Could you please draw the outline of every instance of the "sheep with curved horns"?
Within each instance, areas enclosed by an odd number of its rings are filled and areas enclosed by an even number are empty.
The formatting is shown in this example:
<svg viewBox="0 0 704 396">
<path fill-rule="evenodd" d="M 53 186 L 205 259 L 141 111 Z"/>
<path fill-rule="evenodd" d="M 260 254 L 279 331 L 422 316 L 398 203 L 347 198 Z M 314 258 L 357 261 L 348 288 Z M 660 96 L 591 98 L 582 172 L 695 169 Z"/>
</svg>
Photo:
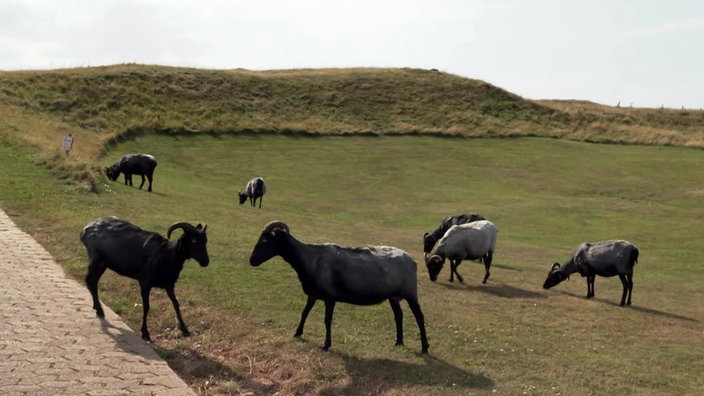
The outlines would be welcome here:
<svg viewBox="0 0 704 396">
<path fill-rule="evenodd" d="M 293 267 L 297 274 L 304 292 L 308 296 L 295 336 L 301 337 L 307 316 L 317 300 L 323 300 L 325 304 L 325 317 L 326 335 L 323 349 L 327 350 L 331 345 L 331 326 L 334 308 L 337 301 L 358 305 L 376 305 L 388 299 L 393 312 L 396 325 L 396 345 L 403 345 L 402 312 L 400 305 L 401 300 L 406 300 L 417 322 L 420 332 L 422 353 L 427 353 L 429 345 L 427 341 L 423 314 L 418 302 L 417 289 L 417 266 L 408 253 L 397 248 L 385 246 L 344 247 L 334 244 L 309 244 L 300 241 L 293 236 L 285 222 L 275 221 L 268 224 L 262 232 L 250 257 L 250 265 L 257 266 L 277 255 L 281 257 Z"/>
<path fill-rule="evenodd" d="M 132 174 L 141 175 L 141 183 L 138 189 L 141 189 L 145 182 L 145 175 L 149 182 L 148 191 L 152 192 L 152 183 L 154 170 L 157 165 L 156 159 L 152 155 L 146 154 L 129 154 L 120 158 L 119 160 L 109 167 L 104 167 L 104 171 L 110 180 L 116 181 L 121 173 L 124 173 L 125 185 L 133 186 L 132 179 Z"/>
<path fill-rule="evenodd" d="M 175 223 L 169 227 L 165 238 L 157 233 L 146 231 L 133 224 L 115 217 L 106 217 L 94 221 L 85 226 L 80 233 L 80 238 L 86 248 L 89 260 L 86 284 L 93 298 L 93 306 L 98 317 L 104 318 L 104 312 L 98 297 L 98 281 L 108 267 L 121 275 L 138 280 L 143 304 L 143 318 L 141 330 L 142 338 L 149 341 L 150 335 L 147 326 L 147 315 L 150 308 L 149 301 L 150 292 L 153 287 L 164 288 L 173 305 L 183 337 L 191 335 L 182 318 L 174 288 L 186 259 L 193 258 L 204 268 L 210 263 L 206 247 L 207 241 L 206 231 L 207 225 L 203 226 L 182 222 Z M 175 241 L 168 240 L 175 229 L 183 229 L 183 234 Z"/>
<path fill-rule="evenodd" d="M 596 276 L 610 277 L 618 275 L 623 285 L 623 290 L 620 305 L 631 305 L 631 297 L 633 286 L 633 269 L 639 257 L 639 249 L 630 242 L 623 240 L 611 240 L 592 243 L 582 243 L 563 266 L 558 263 L 553 264 L 544 283 L 543 288 L 548 289 L 560 283 L 576 271 L 583 277 L 587 277 L 587 298 L 594 298 L 594 284 Z"/>
<path fill-rule="evenodd" d="M 431 233 L 425 233 L 423 238 L 424 246 L 424 252 L 426 256 L 431 252 L 438 240 L 444 236 L 451 226 L 469 223 L 481 220 L 486 220 L 481 214 L 461 214 L 457 215 L 449 216 L 442 220 L 441 224 Z"/>
<path fill-rule="evenodd" d="M 263 196 L 266 192 L 266 185 L 262 177 L 257 177 L 250 180 L 247 184 L 245 188 L 245 193 L 238 192 L 239 198 L 239 203 L 242 204 L 249 198 L 251 206 L 254 207 L 256 204 L 256 200 L 259 199 L 259 209 L 261 207 Z"/>
<path fill-rule="evenodd" d="M 446 259 L 450 260 L 451 267 L 450 282 L 454 282 L 454 274 L 462 284 L 464 279 L 457 273 L 457 268 L 463 260 L 482 260 L 485 266 L 485 275 L 481 283 L 485 284 L 490 276 L 490 269 L 497 238 L 498 230 L 494 224 L 486 220 L 481 220 L 473 222 L 450 227 L 438 244 L 434 254 L 426 258 L 426 263 L 431 281 L 436 281 Z"/>
</svg>

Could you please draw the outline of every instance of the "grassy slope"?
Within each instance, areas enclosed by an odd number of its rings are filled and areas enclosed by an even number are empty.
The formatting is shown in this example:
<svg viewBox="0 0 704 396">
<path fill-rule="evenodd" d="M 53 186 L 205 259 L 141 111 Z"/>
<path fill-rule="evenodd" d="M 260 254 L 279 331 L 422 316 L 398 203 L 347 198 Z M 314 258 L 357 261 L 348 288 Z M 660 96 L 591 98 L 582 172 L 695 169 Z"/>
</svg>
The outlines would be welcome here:
<svg viewBox="0 0 704 396">
<path fill-rule="evenodd" d="M 3 189 L 2 201 L 12 208 L 11 214 L 23 224 L 27 212 L 42 220 L 27 227 L 76 278 L 85 272 L 85 255 L 75 231 L 94 217 L 113 214 L 135 221 L 146 228 L 162 231 L 174 221 L 208 222 L 212 264 L 205 270 L 189 262 L 177 287 L 185 316 L 195 337 L 180 339 L 165 293 L 155 292 L 150 322 L 156 346 L 188 381 L 206 394 L 254 390 L 261 393 L 326 391 L 330 394 L 432 394 L 489 392 L 542 394 L 637 393 L 666 394 L 700 390 L 702 305 L 681 303 L 701 300 L 703 246 L 696 236 L 701 218 L 701 151 L 682 148 L 598 145 L 547 139 L 443 139 L 431 137 L 383 137 L 191 136 L 167 137 L 154 135 L 130 139 L 107 153 L 106 163 L 123 153 L 145 149 L 161 159 L 153 194 L 111 182 L 102 186 L 104 194 L 87 193 L 52 180 L 46 172 L 5 150 L 1 165 L 18 161 L 11 189 Z M 434 227 L 445 214 L 476 210 L 495 221 L 501 232 L 490 284 L 481 286 L 482 266 L 468 262 L 459 267 L 467 280 L 466 286 L 448 284 L 445 270 L 437 283 L 429 283 L 424 267 L 419 268 L 419 290 L 428 325 L 432 359 L 419 358 L 417 332 L 406 307 L 406 348 L 393 348 L 393 322 L 387 305 L 362 309 L 341 304 L 336 311 L 331 354 L 317 350 L 323 336 L 322 305 L 313 310 L 302 343 L 290 339 L 304 299 L 294 272 L 278 258 L 253 270 L 246 260 L 262 226 L 273 218 L 287 221 L 296 237 L 313 242 L 393 244 L 407 250 L 420 262 L 422 258 L 420 236 Z M 585 281 L 577 277 L 547 293 L 539 289 L 550 263 L 564 260 L 580 241 L 626 237 L 641 248 L 642 256 L 636 270 L 633 308 L 619 309 L 620 285 L 616 279 L 598 279 L 596 301 L 584 301 Z M 136 329 L 142 316 L 136 284 L 108 273 L 102 283 L 102 297 Z M 251 174 L 266 174 L 271 187 L 261 210 L 235 204 L 235 193 Z M 463 171 L 452 175 L 453 185 L 437 176 L 449 168 Z M 427 162 L 428 153 L 444 152 L 447 156 Z M 27 176 L 38 184 L 16 189 Z M 600 381 L 580 380 L 597 372 Z"/>
<path fill-rule="evenodd" d="M 179 339 L 167 298 L 155 292 L 151 324 L 158 348 L 190 383 L 205 393 L 255 391 L 406 394 L 498 392 L 505 393 L 680 393 L 701 390 L 701 305 L 681 303 L 702 300 L 701 242 L 695 238 L 702 214 L 701 151 L 682 148 L 592 145 L 556 140 L 439 139 L 427 137 L 381 137 L 314 138 L 249 134 L 219 135 L 132 136 L 124 130 L 191 129 L 219 131 L 414 132 L 490 135 L 513 133 L 617 141 L 624 137 L 615 126 L 628 127 L 629 142 L 659 143 L 645 132 L 654 130 L 686 138 L 662 143 L 695 145 L 701 112 L 606 108 L 592 104 L 552 102 L 537 105 L 478 82 L 437 73 L 413 70 L 355 70 L 268 72 L 224 72 L 129 66 L 94 69 L 0 74 L 0 141 L 0 205 L 78 278 L 84 273 L 84 252 L 77 240 L 77 230 L 94 217 L 116 213 L 149 229 L 162 230 L 176 220 L 209 222 L 212 266 L 204 270 L 187 264 L 178 291 L 186 318 L 196 337 Z M 421 302 L 427 317 L 433 359 L 422 359 L 415 354 L 419 346 L 410 313 L 406 311 L 406 348 L 392 348 L 393 325 L 388 307 L 359 308 L 339 305 L 335 318 L 332 354 L 316 350 L 323 336 L 322 306 L 312 312 L 303 342 L 293 342 L 290 337 L 304 299 L 294 273 L 279 260 L 252 270 L 245 261 L 262 225 L 275 218 L 286 220 L 301 240 L 350 244 L 381 243 L 404 247 L 420 260 L 420 234 L 431 229 L 445 214 L 475 210 L 494 220 L 501 230 L 495 268 L 488 287 L 477 285 L 482 269 L 470 262 L 459 267 L 469 285 L 449 285 L 444 271 L 438 284 L 431 284 L 419 268 Z M 633 308 L 625 311 L 613 306 L 620 294 L 618 280 L 597 280 L 597 300 L 583 301 L 584 281 L 576 277 L 547 294 L 539 288 L 550 262 L 563 260 L 579 242 L 613 237 L 632 239 L 644 252 L 637 268 Z M 129 151 L 150 151 L 160 159 L 153 195 L 96 177 L 95 169 Z M 139 296 L 133 283 L 108 274 L 103 283 L 103 298 L 134 326 L 140 321 Z M 272 187 L 261 211 L 235 205 L 234 193 L 252 174 L 265 174 Z M 417 89 L 425 80 L 426 90 L 403 98 L 423 97 L 423 106 L 397 110 L 394 87 L 410 84 Z M 68 161 L 58 155 L 58 137 L 72 131 L 81 143 Z M 235 100 L 237 90 L 215 88 L 217 79 L 241 82 L 244 100 Z M 346 98 L 335 112 L 322 104 L 330 91 Z M 210 106 L 234 106 L 249 101 L 253 104 L 235 118 L 233 110 L 209 111 Z M 576 119 L 604 127 L 601 138 L 575 126 Z M 72 178 L 91 180 L 102 195 L 73 187 Z M 439 119 L 474 120 L 482 127 L 460 129 Z M 129 137 L 98 161 L 106 145 L 118 134 Z M 470 107 L 471 88 L 488 90 L 504 99 L 478 96 Z M 68 179 L 56 181 L 40 163 L 48 164 Z M 168 91 L 168 96 L 151 85 L 130 85 L 145 80 Z M 462 169 L 447 181 L 445 169 Z M 440 78 L 460 85 L 434 86 Z M 119 79 L 110 89 L 100 88 L 110 79 Z M 152 125 L 144 114 L 161 114 Z M 503 103 L 493 116 L 489 103 Z M 600 381 L 580 380 L 597 372 Z M 293 93 L 310 92 L 310 101 Z M 443 92 L 449 88 L 465 87 L 461 92 Z M 511 112 L 512 100 L 523 110 Z M 206 90 L 196 81 L 213 83 Z M 64 91 L 55 86 L 66 79 Z M 436 92 L 435 103 L 425 98 Z"/>
</svg>

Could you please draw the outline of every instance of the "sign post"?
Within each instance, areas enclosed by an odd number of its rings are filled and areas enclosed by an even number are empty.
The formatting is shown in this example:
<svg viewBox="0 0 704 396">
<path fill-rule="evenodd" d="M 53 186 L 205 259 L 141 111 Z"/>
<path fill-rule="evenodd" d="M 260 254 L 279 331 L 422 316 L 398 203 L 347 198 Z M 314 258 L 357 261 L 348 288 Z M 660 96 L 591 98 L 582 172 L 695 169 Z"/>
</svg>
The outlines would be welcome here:
<svg viewBox="0 0 704 396">
<path fill-rule="evenodd" d="M 65 149 L 66 155 L 67 156 L 68 156 L 72 148 L 73 142 L 73 138 L 72 134 L 67 134 L 69 135 L 64 136 L 62 140 L 62 147 L 64 151 Z"/>
</svg>

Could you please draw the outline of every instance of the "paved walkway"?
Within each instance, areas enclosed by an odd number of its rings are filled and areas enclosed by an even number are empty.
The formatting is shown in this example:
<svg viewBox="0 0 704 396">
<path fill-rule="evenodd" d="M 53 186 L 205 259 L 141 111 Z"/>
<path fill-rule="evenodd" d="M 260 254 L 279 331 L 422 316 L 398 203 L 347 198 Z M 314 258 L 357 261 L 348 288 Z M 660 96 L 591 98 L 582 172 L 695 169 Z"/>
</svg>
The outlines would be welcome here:
<svg viewBox="0 0 704 396">
<path fill-rule="evenodd" d="M 104 305 L 106 318 L 103 322 L 95 316 L 89 292 L 83 285 L 65 276 L 64 272 L 43 247 L 27 234 L 20 230 L 0 208 L 0 394 L 83 395 L 196 395 L 139 336 L 124 324 L 114 312 Z"/>
</svg>

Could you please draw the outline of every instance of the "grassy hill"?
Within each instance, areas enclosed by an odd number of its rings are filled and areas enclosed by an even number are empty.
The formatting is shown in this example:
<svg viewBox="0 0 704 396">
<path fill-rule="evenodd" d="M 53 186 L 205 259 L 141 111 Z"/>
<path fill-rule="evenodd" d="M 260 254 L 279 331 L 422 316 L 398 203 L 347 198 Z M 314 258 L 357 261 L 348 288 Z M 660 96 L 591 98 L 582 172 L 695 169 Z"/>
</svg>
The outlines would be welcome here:
<svg viewBox="0 0 704 396">
<path fill-rule="evenodd" d="M 704 147 L 704 111 L 617 108 L 576 101 L 530 101 L 487 83 L 436 71 L 409 69 L 343 69 L 260 71 L 236 70 L 209 70 L 126 64 L 113 66 L 44 71 L 0 72 L 0 140 L 36 147 L 40 159 L 67 177 L 94 183 L 93 172 L 87 164 L 101 156 L 106 146 L 125 135 L 156 132 L 245 132 L 336 134 L 426 134 L 476 137 L 499 136 L 544 136 L 589 141 Z M 76 140 L 75 161 L 68 165 L 59 158 L 60 136 L 72 132 Z"/>
<path fill-rule="evenodd" d="M 101 68 L 0 73 L 0 206 L 79 281 L 85 273 L 86 253 L 78 238 L 78 230 L 97 216 L 116 215 L 163 234 L 173 221 L 208 222 L 210 267 L 200 268 L 189 261 L 177 285 L 177 295 L 193 337 L 181 338 L 166 293 L 153 291 L 149 323 L 155 348 L 199 394 L 338 394 L 435 395 L 458 394 L 700 394 L 704 389 L 702 328 L 704 305 L 688 303 L 702 300 L 704 241 L 699 237 L 703 212 L 702 151 L 685 147 L 702 147 L 702 111 L 618 108 L 577 101 L 529 101 L 486 83 L 432 71 L 383 69 L 267 71 L 216 71 L 131 65 Z M 321 303 L 312 310 L 302 339 L 291 338 L 305 300 L 295 273 L 279 258 L 253 269 L 247 260 L 264 224 L 275 219 L 286 221 L 295 236 L 307 242 L 393 245 L 408 251 L 418 262 L 418 286 L 431 346 L 430 356 L 420 356 L 416 325 L 404 302 L 406 347 L 393 347 L 393 318 L 387 303 L 369 308 L 338 304 L 333 323 L 333 345 L 330 353 L 319 350 L 324 332 Z M 467 261 L 459 268 L 467 284 L 449 283 L 447 267 L 433 284 L 423 264 L 421 236 L 449 214 L 478 212 L 495 222 L 500 230 L 490 281 L 482 286 L 483 266 Z M 595 299 L 585 300 L 585 281 L 577 276 L 547 292 L 540 287 L 552 262 L 565 260 L 582 241 L 626 238 L 642 249 L 634 278 L 633 307 L 617 307 L 622 287 L 617 278 L 597 278 Z M 159 160 L 152 193 L 107 180 L 98 170 L 126 152 L 152 152 Z M 101 279 L 101 298 L 135 329 L 141 322 L 140 296 L 135 282 L 109 272 Z M 253 175 L 263 175 L 270 185 L 261 210 L 236 204 L 236 192 Z M 60 150 L 61 137 L 69 132 L 76 137 L 75 149 L 68 158 Z M 591 141 L 629 143 L 620 145 L 586 144 Z M 511 139 L 468 139 L 462 137 L 516 137 Z M 77 181 L 101 193 L 75 186 Z"/>
</svg>

